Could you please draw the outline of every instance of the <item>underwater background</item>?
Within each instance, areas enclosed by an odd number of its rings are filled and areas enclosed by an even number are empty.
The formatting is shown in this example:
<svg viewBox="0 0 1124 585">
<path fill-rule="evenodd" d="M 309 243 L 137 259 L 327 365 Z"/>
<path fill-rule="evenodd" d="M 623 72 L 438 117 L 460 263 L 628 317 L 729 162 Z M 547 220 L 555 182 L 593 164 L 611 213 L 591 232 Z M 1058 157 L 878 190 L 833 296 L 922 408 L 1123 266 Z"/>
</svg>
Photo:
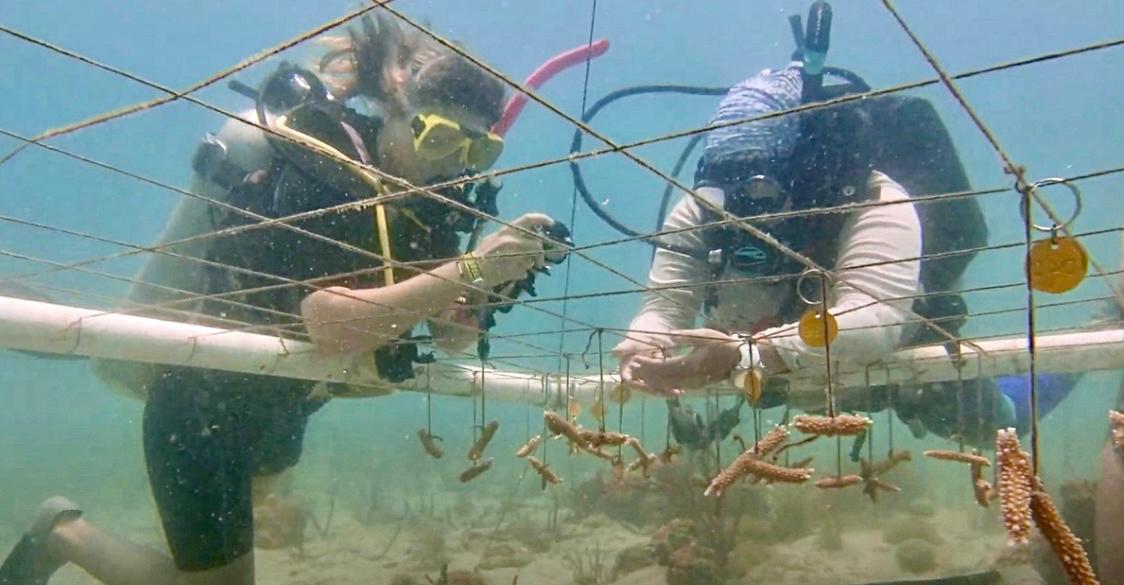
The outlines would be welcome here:
<svg viewBox="0 0 1124 585">
<path fill-rule="evenodd" d="M 427 396 L 407 392 L 376 399 L 333 401 L 312 419 L 293 487 L 317 525 L 305 528 L 304 545 L 259 552 L 261 583 L 382 583 L 395 574 L 436 574 L 441 564 L 421 564 L 417 557 L 443 555 L 454 568 L 469 569 L 496 555 L 462 543 L 486 535 L 496 542 L 565 535 L 535 548 L 506 545 L 524 559 L 485 571 L 497 583 L 578 583 L 595 555 L 609 567 L 622 547 L 647 541 L 658 522 L 647 522 L 642 504 L 623 514 L 575 503 L 601 465 L 552 453 L 565 482 L 544 494 L 520 461 L 500 455 L 494 470 L 469 484 L 456 483 L 460 446 L 472 443 L 472 401 L 433 396 L 432 417 L 453 456 L 436 462 L 423 455 L 414 432 L 427 420 Z M 726 87 L 765 68 L 785 66 L 793 49 L 787 17 L 807 11 L 806 1 L 446 1 L 401 0 L 393 5 L 520 82 L 545 59 L 588 41 L 594 5 L 593 37 L 608 39 L 612 48 L 589 67 L 587 104 L 618 88 L 654 82 Z M 84 505 L 87 516 L 108 529 L 159 547 L 164 543 L 145 475 L 140 438 L 141 403 L 108 392 L 81 362 L 51 362 L 0 350 L 0 549 L 9 550 L 43 497 L 62 493 Z M 359 6 L 339 1 L 42 2 L 0 1 L 0 24 L 174 89 L 182 88 Z M 972 107 L 1031 179 L 1074 176 L 1120 166 L 1124 126 L 1120 112 L 1124 51 L 1116 47 L 958 81 Z M 66 264 L 122 251 L 108 240 L 146 246 L 157 238 L 180 195 L 46 150 L 31 147 L 0 167 L 0 216 L 98 236 L 103 242 L 5 221 L 0 224 L 0 276 L 44 272 L 53 263 Z M 920 450 L 951 445 L 935 436 L 918 442 L 894 419 L 896 448 L 915 452 L 903 478 L 899 504 L 872 504 L 857 492 L 830 497 L 746 505 L 839 518 L 846 557 L 869 560 L 871 573 L 828 573 L 815 567 L 841 554 L 815 530 L 770 544 L 779 570 L 755 573 L 769 558 L 745 560 L 743 582 L 863 583 L 895 577 L 894 549 L 881 541 L 848 540 L 846 525 L 867 512 L 893 525 L 895 513 L 931 518 L 939 568 L 979 568 L 978 541 L 998 551 L 1003 541 L 994 510 L 977 513 L 963 477 L 919 456 Z M 896 2 L 905 19 L 951 74 L 1124 37 L 1124 4 L 1112 0 L 948 2 Z M 23 137 L 161 95 L 158 91 L 0 33 L 0 129 Z M 48 141 L 52 146 L 179 187 L 188 185 L 191 155 L 204 132 L 218 130 L 224 118 L 191 103 L 175 102 Z M 578 256 L 539 282 L 540 308 L 608 328 L 625 328 L 638 309 L 652 250 L 640 242 L 585 251 L 632 282 Z M 934 77 L 934 72 L 880 2 L 836 2 L 829 64 L 853 69 L 877 89 Z M 1051 490 L 1068 480 L 1096 479 L 1109 409 L 1120 387 L 1119 372 L 1093 372 L 1042 422 L 1043 476 Z M 964 334 L 977 337 L 1026 334 L 1026 293 L 1023 282 L 1021 246 L 981 252 L 964 275 L 965 287 L 998 287 L 967 296 L 972 311 L 993 313 L 970 320 Z M 575 199 L 569 167 L 556 164 L 504 177 L 500 218 L 538 211 L 570 223 L 579 246 L 620 237 Z M 591 125 L 620 144 L 705 125 L 719 98 L 676 96 L 637 97 L 606 108 Z M 561 335 L 559 318 L 525 306 L 498 317 L 497 334 L 541 333 L 494 343 L 493 356 L 514 356 L 499 367 L 558 373 L 565 367 L 559 350 L 577 356 L 586 346 L 588 330 Z M 653 231 L 663 182 L 617 153 L 581 163 L 595 196 L 605 209 L 640 231 Z M 1110 272 L 1120 268 L 1121 176 L 1082 180 L 1083 210 L 1072 225 L 1093 259 Z M 37 276 L 30 282 L 81 292 L 58 302 L 111 310 L 147 256 L 140 254 Z M 993 149 L 942 85 L 909 92 L 933 100 L 953 137 L 974 189 L 1012 185 Z M 567 156 L 573 125 L 531 102 L 507 140 L 499 169 Z M 1110 294 L 1103 278 L 1090 277 L 1058 306 L 1038 309 L 1039 330 L 1080 327 L 1094 319 Z M 992 244 L 1018 244 L 1024 239 L 1016 192 L 981 196 Z M 488 414 L 503 424 L 494 451 L 512 451 L 540 424 L 538 407 L 488 401 Z M 662 400 L 634 398 L 624 414 L 624 429 L 662 448 L 666 431 Z M 539 94 L 573 117 L 581 117 L 584 69 L 577 66 L 548 83 Z M 234 76 L 253 86 L 282 60 L 305 61 L 316 47 L 307 41 Z M 639 147 L 634 154 L 669 172 L 686 138 Z M 201 100 L 235 112 L 250 107 L 248 100 L 219 83 L 195 94 Z M 1063 188 L 1046 191 L 1063 215 L 1073 208 Z M 69 568 L 51 583 L 93 582 Z M 808 449 L 826 463 L 834 458 L 833 444 Z M 573 373 L 597 374 L 597 359 L 588 367 L 572 359 Z M 0 156 L 21 142 L 0 134 Z M 403 523 L 430 531 L 397 536 Z M 606 352 L 620 339 L 605 333 Z M 586 136 L 585 149 L 602 146 Z"/>
</svg>

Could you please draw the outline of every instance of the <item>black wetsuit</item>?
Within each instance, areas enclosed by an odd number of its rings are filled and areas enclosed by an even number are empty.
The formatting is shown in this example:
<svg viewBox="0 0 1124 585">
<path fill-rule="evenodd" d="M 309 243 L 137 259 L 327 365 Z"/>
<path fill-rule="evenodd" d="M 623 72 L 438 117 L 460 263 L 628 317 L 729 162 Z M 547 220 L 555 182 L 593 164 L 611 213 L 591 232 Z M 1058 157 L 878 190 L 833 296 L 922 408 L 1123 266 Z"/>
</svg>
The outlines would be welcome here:
<svg viewBox="0 0 1124 585">
<path fill-rule="evenodd" d="M 183 571 L 198 571 L 224 566 L 253 550 L 253 526 L 251 492 L 252 476 L 275 474 L 296 464 L 300 458 L 308 417 L 325 403 L 307 398 L 312 385 L 306 381 L 190 368 L 171 368 L 158 378 L 150 389 L 143 422 L 144 449 L 151 486 L 175 563 Z"/>
<path fill-rule="evenodd" d="M 174 561 L 181 570 L 198 571 L 221 567 L 253 550 L 252 477 L 278 473 L 298 463 L 309 416 L 323 406 L 325 400 L 309 398 L 314 385 L 311 381 L 168 366 L 149 387 L 143 428 L 146 463 L 154 495 Z M 205 258 L 213 263 L 202 270 L 194 291 L 210 295 L 225 295 L 220 299 L 206 299 L 199 312 L 253 325 L 287 325 L 292 332 L 303 299 L 315 289 L 307 286 L 286 286 L 276 279 L 216 267 L 234 266 L 301 282 L 315 280 L 319 286 L 343 285 L 353 288 L 374 286 L 379 277 L 369 270 L 382 264 L 376 259 L 272 225 L 210 240 Z M 340 192 L 296 172 L 277 156 L 266 174 L 230 187 L 230 204 L 269 217 L 281 217 L 368 196 Z M 378 250 L 371 211 L 359 211 L 291 222 L 294 226 L 366 250 Z M 242 215 L 212 210 L 216 230 L 258 222 Z"/>
</svg>

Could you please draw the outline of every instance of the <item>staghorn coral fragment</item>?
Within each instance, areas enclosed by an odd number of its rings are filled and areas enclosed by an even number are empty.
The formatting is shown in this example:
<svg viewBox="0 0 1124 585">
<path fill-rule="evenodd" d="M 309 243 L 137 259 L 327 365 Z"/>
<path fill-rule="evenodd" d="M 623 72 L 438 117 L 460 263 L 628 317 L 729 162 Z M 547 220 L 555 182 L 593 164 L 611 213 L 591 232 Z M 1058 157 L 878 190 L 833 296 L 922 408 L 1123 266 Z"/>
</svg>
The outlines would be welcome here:
<svg viewBox="0 0 1124 585">
<path fill-rule="evenodd" d="M 853 474 L 838 476 L 831 476 L 819 479 L 815 482 L 815 486 L 822 489 L 839 489 L 862 483 L 863 479 L 861 476 Z"/>
<path fill-rule="evenodd" d="M 814 458 L 814 456 L 809 456 L 805 458 L 784 467 L 793 469 L 806 468 L 810 465 Z M 756 485 L 762 483 L 769 485 L 773 483 L 773 480 L 757 475 L 753 475 L 749 483 Z M 778 464 L 776 456 L 775 455 L 770 463 Z"/>
<path fill-rule="evenodd" d="M 981 507 L 988 508 L 991 501 L 996 497 L 996 493 L 991 483 L 982 477 L 982 467 L 977 465 L 971 465 L 971 478 L 975 500 Z"/>
<path fill-rule="evenodd" d="M 788 468 L 764 462 L 750 450 L 740 455 L 725 469 L 713 478 L 704 493 L 705 496 L 714 495 L 719 495 L 741 477 L 750 474 L 756 475 L 767 481 L 773 481 L 785 483 L 802 483 L 807 481 L 815 470 L 808 468 Z"/>
<path fill-rule="evenodd" d="M 615 454 L 609 452 L 602 448 L 586 448 L 584 451 L 594 456 L 611 462 L 615 462 L 619 457 Z"/>
<path fill-rule="evenodd" d="M 800 415 L 793 418 L 791 425 L 804 434 L 829 437 L 838 436 L 854 436 L 863 432 L 872 425 L 872 420 L 866 417 L 857 415 L 840 414 L 833 417 L 825 416 Z"/>
<path fill-rule="evenodd" d="M 983 465 L 976 463 L 970 463 L 970 477 L 972 484 L 974 496 L 977 502 L 980 506 L 985 508 L 989 507 L 990 501 L 996 497 L 996 493 L 991 483 L 983 478 Z M 974 449 L 972 454 L 979 455 L 979 451 Z"/>
<path fill-rule="evenodd" d="M 1016 544 L 1025 544 L 1029 539 L 1031 518 L 1030 506 L 1032 487 L 1032 471 L 1028 454 L 1021 450 L 1015 429 L 998 430 L 996 441 L 996 457 L 998 481 L 997 489 L 1000 502 L 1000 508 L 1009 543 Z"/>
<path fill-rule="evenodd" d="M 494 458 L 489 458 L 485 460 L 476 462 L 470 467 L 461 473 L 458 477 L 460 482 L 465 483 L 474 479 L 490 469 L 494 463 Z"/>
<path fill-rule="evenodd" d="M 548 484 L 554 485 L 562 482 L 561 478 L 543 462 L 533 456 L 528 456 L 526 459 L 530 465 L 540 476 L 543 482 L 543 489 Z"/>
<path fill-rule="evenodd" d="M 583 440 L 585 444 L 594 449 L 605 446 L 620 446 L 625 444 L 632 438 L 628 435 L 616 432 L 592 430 L 578 429 L 578 434 Z"/>
<path fill-rule="evenodd" d="M 956 451 L 944 450 L 927 450 L 922 453 L 927 457 L 940 460 L 959 462 L 984 467 L 990 467 L 990 462 L 987 458 L 980 455 L 978 451 L 973 451 L 973 453 L 965 453 Z"/>
<path fill-rule="evenodd" d="M 638 469 L 642 470 L 643 477 L 647 478 L 651 477 L 651 471 L 657 461 L 657 456 L 653 453 L 647 453 L 637 438 L 630 438 L 628 444 L 637 454 L 638 458 L 628 466 L 626 471 L 631 472 Z"/>
<path fill-rule="evenodd" d="M 771 430 L 758 440 L 752 448 L 752 452 L 759 457 L 764 457 L 781 447 L 788 438 L 790 434 L 788 429 L 781 425 L 776 425 Z"/>
<path fill-rule="evenodd" d="M 613 457 L 610 459 L 611 463 L 610 470 L 615 480 L 619 483 L 623 483 L 626 470 L 621 457 Z"/>
<path fill-rule="evenodd" d="M 541 435 L 536 435 L 532 437 L 515 452 L 517 458 L 525 458 L 532 454 L 543 440 Z"/>
<path fill-rule="evenodd" d="M 815 470 L 810 468 L 790 467 L 786 467 L 773 464 L 758 460 L 751 460 L 746 464 L 750 473 L 763 477 L 768 481 L 787 483 L 802 483 L 810 479 Z"/>
<path fill-rule="evenodd" d="M 562 436 L 568 439 L 576 448 L 583 449 L 588 447 L 576 426 L 570 422 L 564 419 L 556 413 L 549 411 L 544 411 L 544 421 L 548 429 L 554 437 Z"/>
<path fill-rule="evenodd" d="M 469 450 L 467 456 L 470 461 L 478 461 L 483 455 L 483 453 L 499 428 L 499 420 L 492 420 L 484 426 L 479 437 Z"/>
<path fill-rule="evenodd" d="M 974 494 L 977 502 L 981 507 L 988 508 L 991 500 L 996 497 L 996 493 L 991 483 L 988 481 L 981 478 L 974 482 Z"/>
<path fill-rule="evenodd" d="M 1030 496 L 1029 508 L 1035 524 L 1060 561 L 1071 585 L 1099 585 L 1088 558 L 1079 538 L 1074 535 L 1051 500 L 1040 480 L 1036 477 L 1031 477 L 1035 486 Z"/>
<path fill-rule="evenodd" d="M 419 428 L 417 434 L 427 454 L 436 459 L 441 459 L 444 454 L 442 450 L 437 444 L 436 441 L 440 439 L 432 434 L 425 428 Z"/>
</svg>

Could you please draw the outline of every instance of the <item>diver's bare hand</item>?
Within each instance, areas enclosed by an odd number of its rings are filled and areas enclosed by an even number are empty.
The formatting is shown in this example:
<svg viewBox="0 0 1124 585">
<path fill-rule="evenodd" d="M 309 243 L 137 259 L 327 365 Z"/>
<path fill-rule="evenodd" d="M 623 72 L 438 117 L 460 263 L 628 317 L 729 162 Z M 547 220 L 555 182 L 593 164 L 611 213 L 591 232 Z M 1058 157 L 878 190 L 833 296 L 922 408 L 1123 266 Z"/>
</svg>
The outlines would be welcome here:
<svg viewBox="0 0 1124 585">
<path fill-rule="evenodd" d="M 531 270 L 542 267 L 545 263 L 543 239 L 510 226 L 514 226 L 533 232 L 538 232 L 553 225 L 555 221 L 544 214 L 530 213 L 522 216 L 496 232 L 482 238 L 472 254 L 477 255 L 484 282 L 480 285 L 484 288 L 493 288 L 505 283 L 524 279 Z"/>
<path fill-rule="evenodd" d="M 633 362 L 637 356 L 658 357 L 666 355 L 667 351 L 675 345 L 674 340 L 666 333 L 635 331 L 630 331 L 625 339 L 612 349 L 612 353 L 619 363 L 618 371 L 623 384 L 636 387 L 637 389 L 646 390 L 643 381 L 634 379 L 632 371 Z"/>
<path fill-rule="evenodd" d="M 740 360 L 739 345 L 742 341 L 714 329 L 673 330 L 670 335 L 676 345 L 692 347 L 691 351 L 684 356 L 670 357 L 635 355 L 622 364 L 622 381 L 639 389 L 655 394 L 667 396 L 679 395 L 684 390 L 695 389 L 727 379 Z"/>
</svg>

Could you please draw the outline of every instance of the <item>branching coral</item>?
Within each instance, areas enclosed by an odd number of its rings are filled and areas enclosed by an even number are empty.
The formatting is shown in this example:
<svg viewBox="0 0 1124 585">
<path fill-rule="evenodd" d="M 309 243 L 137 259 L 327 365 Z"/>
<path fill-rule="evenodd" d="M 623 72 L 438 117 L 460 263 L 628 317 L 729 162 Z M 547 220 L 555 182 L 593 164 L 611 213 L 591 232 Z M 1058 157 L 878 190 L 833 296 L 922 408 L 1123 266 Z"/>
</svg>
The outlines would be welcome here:
<svg viewBox="0 0 1124 585">
<path fill-rule="evenodd" d="M 833 417 L 802 415 L 794 417 L 792 421 L 793 427 L 805 434 L 830 437 L 835 436 L 855 436 L 869 428 L 872 423 L 871 419 L 858 415 L 840 414 Z"/>
<path fill-rule="evenodd" d="M 1099 585 L 1080 540 L 1072 532 L 1052 502 L 1040 478 L 1033 473 L 1028 454 L 1022 451 L 1014 428 L 998 431 L 996 443 L 999 468 L 999 490 L 1001 509 L 1010 540 L 1017 543 L 1025 543 L 1030 529 L 1029 525 L 1031 518 L 1062 564 L 1071 585 Z"/>
<path fill-rule="evenodd" d="M 1025 544 L 1029 539 L 1031 518 L 1030 509 L 1032 471 L 1028 454 L 1021 450 L 1016 432 L 1013 428 L 998 431 L 996 442 L 996 458 L 998 469 L 998 483 L 997 487 L 1002 517 L 1007 533 L 1009 542 L 1013 544 Z"/>
</svg>

